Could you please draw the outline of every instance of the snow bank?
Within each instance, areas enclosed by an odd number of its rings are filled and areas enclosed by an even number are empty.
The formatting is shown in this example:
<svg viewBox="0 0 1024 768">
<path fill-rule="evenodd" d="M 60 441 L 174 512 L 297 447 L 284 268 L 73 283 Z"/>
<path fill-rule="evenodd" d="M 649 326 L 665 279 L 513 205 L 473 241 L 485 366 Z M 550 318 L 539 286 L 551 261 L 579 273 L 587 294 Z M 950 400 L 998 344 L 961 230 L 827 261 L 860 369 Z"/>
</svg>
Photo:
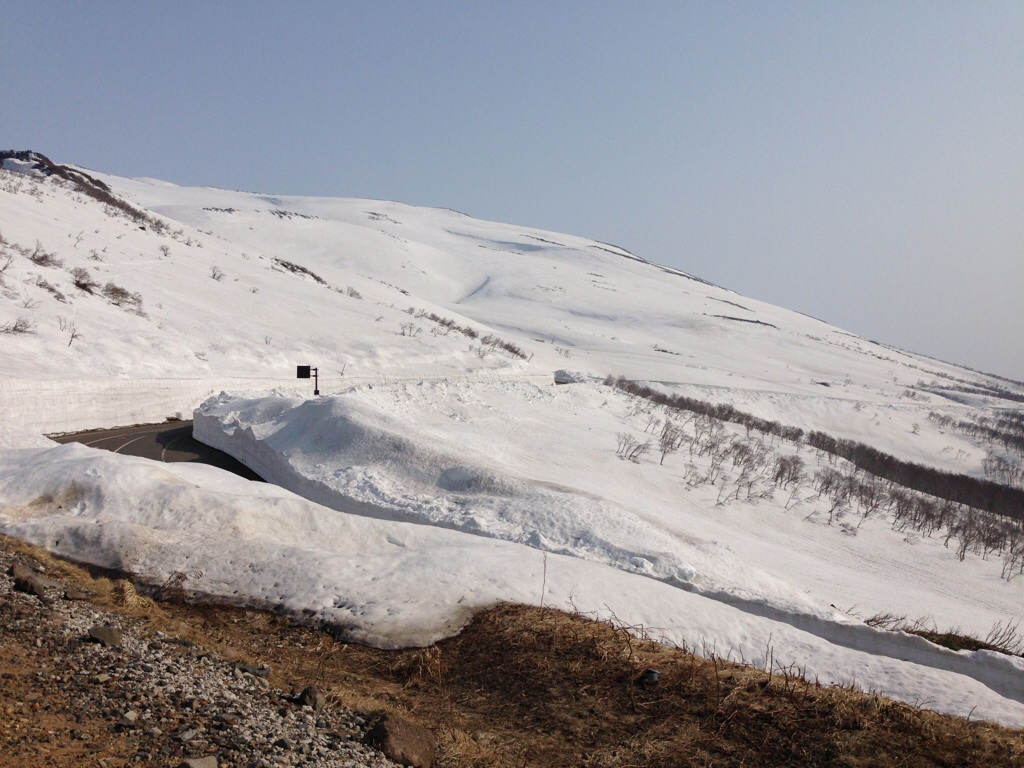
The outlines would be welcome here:
<svg viewBox="0 0 1024 768">
<path fill-rule="evenodd" d="M 161 422 L 169 418 L 189 418 L 194 407 L 224 387 L 225 380 L 218 379 L 152 378 L 127 378 L 100 380 L 52 380 L 0 379 L 0 421 L 31 431 L 46 433 L 74 432 L 88 429 Z M 231 385 L 243 391 L 262 390 L 283 386 L 295 387 L 295 380 L 279 378 L 240 379 L 234 378 Z"/>
<path fill-rule="evenodd" d="M 583 489 L 527 476 L 514 461 L 494 461 L 502 449 L 493 431 L 466 425 L 445 431 L 424 429 L 421 418 L 411 422 L 357 395 L 309 400 L 282 397 L 248 398 L 224 393 L 205 402 L 194 414 L 194 435 L 200 441 L 231 454 L 269 481 L 333 509 L 376 518 L 420 523 L 510 541 L 623 569 L 688 589 L 727 594 L 732 600 L 765 603 L 764 610 L 806 614 L 833 621 L 841 619 L 834 610 L 815 604 L 791 585 L 744 565 L 723 548 L 706 541 L 675 535 L 651 520 L 606 498 L 599 471 Z M 503 401 L 503 414 L 519 419 L 528 408 L 542 408 L 546 393 L 530 387 L 499 386 L 490 392 Z M 552 404 L 581 406 L 573 397 L 556 396 Z M 472 390 L 457 388 L 459 397 L 479 396 L 482 386 Z"/>
<path fill-rule="evenodd" d="M 186 464 L 161 464 L 71 444 L 48 448 L 0 450 L 0 530 L 73 558 L 110 568 L 127 569 L 158 583 L 177 570 L 188 574 L 191 589 L 241 604 L 276 608 L 315 623 L 330 624 L 344 637 L 385 647 L 422 645 L 457 632 L 474 610 L 502 601 L 550 605 L 641 626 L 665 641 L 764 666 L 768 655 L 779 665 L 794 665 L 825 683 L 850 683 L 942 711 L 1024 726 L 1020 661 L 986 654 L 957 654 L 937 648 L 931 655 L 962 660 L 962 666 L 990 670 L 1004 682 L 997 690 L 966 674 L 943 670 L 918 653 L 920 638 L 903 638 L 907 661 L 876 655 L 866 639 L 862 651 L 841 647 L 789 625 L 758 616 L 648 578 L 571 557 L 542 553 L 521 545 L 428 526 L 377 520 L 330 510 L 271 485 L 250 482 L 208 466 Z M 882 634 L 863 627 L 865 637 L 882 638 Z"/>
</svg>

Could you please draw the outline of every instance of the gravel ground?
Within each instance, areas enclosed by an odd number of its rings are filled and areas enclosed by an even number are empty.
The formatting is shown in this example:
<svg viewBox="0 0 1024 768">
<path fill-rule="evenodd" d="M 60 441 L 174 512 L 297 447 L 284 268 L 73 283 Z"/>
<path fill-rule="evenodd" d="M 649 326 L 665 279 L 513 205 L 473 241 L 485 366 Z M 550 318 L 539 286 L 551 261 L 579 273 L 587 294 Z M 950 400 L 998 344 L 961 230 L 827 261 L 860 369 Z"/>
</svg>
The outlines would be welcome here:
<svg viewBox="0 0 1024 768">
<path fill-rule="evenodd" d="M 234 664 L 189 641 L 147 628 L 145 619 L 100 610 L 83 595 L 55 580 L 42 564 L 16 554 L 0 541 L 0 766 L 102 766 L 152 765 L 202 768 L 286 766 L 387 768 L 396 765 L 365 744 L 366 718 L 344 707 L 329 706 L 315 689 L 299 695 L 271 688 L 263 668 Z"/>
</svg>

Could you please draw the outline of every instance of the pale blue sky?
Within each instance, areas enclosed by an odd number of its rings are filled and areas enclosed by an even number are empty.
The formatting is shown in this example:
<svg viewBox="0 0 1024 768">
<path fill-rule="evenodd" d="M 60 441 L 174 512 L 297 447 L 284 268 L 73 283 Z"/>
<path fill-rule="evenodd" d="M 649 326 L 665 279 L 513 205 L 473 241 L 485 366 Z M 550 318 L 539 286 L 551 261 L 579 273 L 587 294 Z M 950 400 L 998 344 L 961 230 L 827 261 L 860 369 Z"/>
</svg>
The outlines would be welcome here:
<svg viewBox="0 0 1024 768">
<path fill-rule="evenodd" d="M 676 266 L 742 293 L 816 316 L 870 338 L 1024 380 L 1024 3 L 1020 2 L 245 2 L 0 2 L 1 144 L 116 174 L 274 193 L 367 197 L 454 208 L 478 217 L 552 229 L 612 242 L 655 262 Z"/>
</svg>

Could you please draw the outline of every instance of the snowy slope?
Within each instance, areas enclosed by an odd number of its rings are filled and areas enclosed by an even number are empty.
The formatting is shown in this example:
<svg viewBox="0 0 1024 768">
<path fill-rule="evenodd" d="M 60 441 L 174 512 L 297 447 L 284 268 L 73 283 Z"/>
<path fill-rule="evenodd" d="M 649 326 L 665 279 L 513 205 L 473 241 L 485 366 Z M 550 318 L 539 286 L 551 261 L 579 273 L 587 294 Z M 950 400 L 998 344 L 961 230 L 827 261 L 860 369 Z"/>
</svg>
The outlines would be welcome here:
<svg viewBox="0 0 1024 768">
<path fill-rule="evenodd" d="M 521 346 L 542 369 L 569 367 L 602 376 L 610 374 L 663 383 L 678 392 L 734 404 L 760 416 L 860 440 L 906 459 L 976 474 L 984 453 L 977 445 L 942 434 L 926 422 L 929 411 L 958 413 L 972 409 L 920 387 L 936 390 L 966 383 L 1024 393 L 1024 387 L 871 342 L 807 316 L 747 298 L 675 270 L 652 265 L 619 248 L 578 237 L 477 220 L 452 211 L 417 208 L 393 202 L 268 196 L 104 177 L 121 195 L 173 219 L 270 254 L 286 253 L 300 263 L 327 272 L 337 268 L 408 291 L 410 295 L 398 308 L 443 306 L 445 316 L 468 317 Z M 1015 404 L 977 397 L 976 405 L 1001 407 Z M 424 335 L 432 330 L 430 323 L 420 323 Z"/>
<path fill-rule="evenodd" d="M 808 491 L 792 496 L 761 477 L 743 493 L 697 480 L 714 462 L 685 452 L 627 462 L 615 455 L 621 435 L 650 440 L 667 415 L 598 382 L 609 374 L 644 380 L 665 391 L 733 405 L 760 418 L 858 440 L 910 461 L 980 477 L 991 443 L 943 427 L 930 413 L 961 419 L 1021 406 L 992 392 L 1024 393 L 1022 385 L 884 347 L 805 316 L 749 299 L 603 243 L 391 202 L 268 196 L 85 173 L 139 207 L 136 213 L 100 201 L 66 178 L 47 177 L 21 160 L 0 173 L 0 328 L 25 330 L 0 334 L 0 529 L 79 558 L 161 579 L 172 570 L 191 571 L 196 589 L 342 626 L 352 637 L 384 645 L 427 642 L 458 630 L 470 610 L 501 599 L 575 606 L 657 629 L 666 639 L 758 662 L 766 649 L 826 680 L 847 680 L 936 708 L 1024 725 L 1024 667 L 1005 656 L 946 652 L 913 637 L 871 630 L 858 619 L 886 611 L 979 633 L 1022 617 L 1023 579 L 1003 580 L 998 558 L 958 557 L 941 537 L 894 531 L 886 513 L 829 522 L 825 502 Z M 247 484 L 209 468 L 159 466 L 72 446 L 46 447 L 37 434 L 190 415 L 198 405 L 196 435 L 233 453 L 288 491 Z M 827 457 L 725 426 L 725 439 L 777 456 L 799 453 L 810 472 L 833 466 Z M 311 400 L 311 385 L 294 380 L 295 364 L 318 365 L 323 399 Z M 581 384 L 553 387 L 555 369 L 570 369 Z"/>
</svg>

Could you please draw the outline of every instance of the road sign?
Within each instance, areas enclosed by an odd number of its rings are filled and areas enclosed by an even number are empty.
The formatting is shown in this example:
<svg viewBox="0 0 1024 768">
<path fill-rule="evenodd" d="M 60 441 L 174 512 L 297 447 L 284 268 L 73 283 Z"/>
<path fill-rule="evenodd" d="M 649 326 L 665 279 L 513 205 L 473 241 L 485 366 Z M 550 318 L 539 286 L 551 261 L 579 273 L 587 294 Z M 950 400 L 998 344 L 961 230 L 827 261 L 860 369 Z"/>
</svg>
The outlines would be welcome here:
<svg viewBox="0 0 1024 768">
<path fill-rule="evenodd" d="M 314 395 L 319 397 L 318 378 L 318 368 L 309 366 L 298 365 L 297 368 L 297 378 L 302 379 L 309 379 L 312 372 L 312 378 L 314 378 Z"/>
</svg>

